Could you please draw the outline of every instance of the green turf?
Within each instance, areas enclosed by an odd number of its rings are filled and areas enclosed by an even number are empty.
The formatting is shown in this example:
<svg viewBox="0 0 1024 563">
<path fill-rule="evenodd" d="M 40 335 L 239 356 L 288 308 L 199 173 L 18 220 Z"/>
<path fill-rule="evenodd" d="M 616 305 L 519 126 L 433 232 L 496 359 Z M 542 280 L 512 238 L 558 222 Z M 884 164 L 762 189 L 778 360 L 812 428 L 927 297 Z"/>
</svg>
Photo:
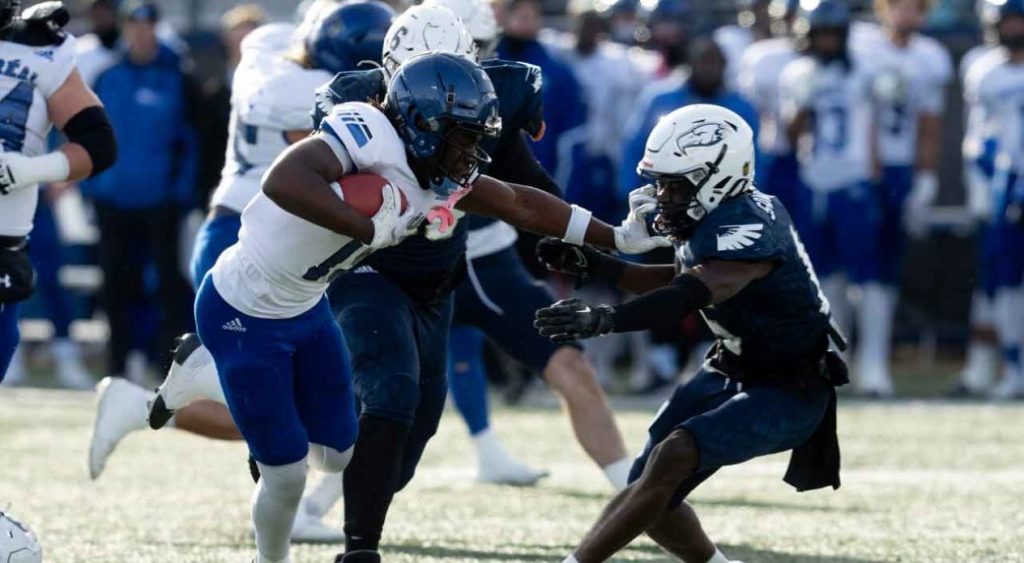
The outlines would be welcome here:
<svg viewBox="0 0 1024 563">
<path fill-rule="evenodd" d="M 844 455 L 844 487 L 836 492 L 795 493 L 780 481 L 787 458 L 774 456 L 719 473 L 691 498 L 709 533 L 730 557 L 754 562 L 1024 562 L 1024 407 L 912 403 L 851 404 L 841 409 L 840 422 Z M 144 432 L 129 437 L 115 453 L 100 480 L 90 483 L 84 463 L 92 418 L 92 396 L 78 393 L 0 389 L 0 504 L 32 524 L 44 542 L 47 563 L 247 562 L 252 553 L 248 520 L 249 479 L 241 444 L 204 441 L 176 431 Z M 558 412 L 543 410 L 502 410 L 496 416 L 495 428 L 517 454 L 553 472 L 540 488 L 519 489 L 474 485 L 471 451 L 459 418 L 448 412 L 412 486 L 395 500 L 384 537 L 387 562 L 560 561 L 584 532 L 607 499 L 608 491 L 599 472 L 586 461 Z M 632 450 L 640 447 L 651 412 L 634 409 L 618 417 Z M 641 540 L 618 556 L 621 561 L 667 561 L 652 544 Z M 334 546 L 300 546 L 293 551 L 296 563 L 332 561 Z"/>
</svg>

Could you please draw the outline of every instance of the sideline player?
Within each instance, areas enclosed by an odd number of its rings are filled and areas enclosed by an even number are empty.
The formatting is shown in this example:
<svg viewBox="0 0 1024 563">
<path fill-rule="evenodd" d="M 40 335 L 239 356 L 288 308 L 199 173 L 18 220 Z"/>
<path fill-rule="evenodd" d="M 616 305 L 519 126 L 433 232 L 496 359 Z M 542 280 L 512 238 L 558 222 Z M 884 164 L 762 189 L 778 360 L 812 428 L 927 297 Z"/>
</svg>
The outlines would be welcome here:
<svg viewBox="0 0 1024 563">
<path fill-rule="evenodd" d="M 780 79 L 784 126 L 791 145 L 796 148 L 802 186 L 793 215 L 831 303 L 833 315 L 842 328 L 852 323 L 846 285 L 863 286 L 876 282 L 879 276 L 878 237 L 880 213 L 871 180 L 875 172 L 873 121 L 874 102 L 867 73 L 852 56 L 849 48 L 850 14 L 847 5 L 839 0 L 823 0 L 810 9 L 800 7 L 795 25 L 801 57 L 786 66 Z M 891 391 L 887 388 L 865 387 L 864 393 L 886 395 Z"/>
<path fill-rule="evenodd" d="M 28 298 L 33 293 L 35 276 L 27 251 L 28 239 L 39 194 L 38 184 L 81 180 L 106 170 L 115 162 L 117 149 L 113 130 L 100 101 L 84 82 L 75 67 L 75 39 L 62 29 L 71 17 L 60 3 L 44 3 L 28 9 L 19 15 L 21 2 L 17 0 L 0 0 L 0 58 L 7 62 L 0 76 L 0 112 L 3 116 L 0 133 L 3 151 L 0 155 L 0 381 L 4 377 L 19 341 L 17 303 Z M 69 141 L 53 152 L 46 152 L 48 135 L 54 125 L 67 137 Z"/>
<path fill-rule="evenodd" d="M 860 286 L 862 297 L 858 311 L 859 345 L 854 373 L 860 392 L 881 396 L 892 395 L 892 383 L 890 370 L 892 330 L 900 272 L 907 236 L 919 238 L 927 234 L 928 212 L 938 194 L 938 165 L 942 143 L 942 114 L 946 89 L 953 73 L 952 60 L 946 49 L 938 41 L 918 33 L 933 2 L 929 0 L 874 0 L 874 12 L 881 25 L 862 24 L 855 26 L 850 46 L 858 65 L 864 65 L 870 81 L 876 110 L 875 132 L 878 160 L 881 167 L 881 181 L 874 189 L 881 204 L 877 255 L 879 260 L 878 279 Z"/>
<path fill-rule="evenodd" d="M 982 13 L 985 23 L 997 32 L 1000 47 L 981 56 L 971 67 L 965 80 L 965 97 L 970 104 L 981 112 L 986 137 L 994 140 L 995 158 L 991 187 L 992 205 L 992 223 L 986 257 L 995 290 L 994 306 L 995 320 L 1003 362 L 1003 378 L 991 392 L 994 399 L 1024 398 L 1024 372 L 1021 365 L 1021 348 L 1024 337 L 1024 288 L 1024 220 L 1020 209 L 1024 201 L 1024 117 L 1024 0 L 993 1 L 985 3 Z"/>
<path fill-rule="evenodd" d="M 841 360 L 829 353 L 829 306 L 786 209 L 776 199 L 753 188 L 754 142 L 751 128 L 736 114 L 719 106 L 693 105 L 668 113 L 651 132 L 638 172 L 654 183 L 635 192 L 657 197 L 656 229 L 672 238 L 676 247 L 675 265 L 646 266 L 625 262 L 594 250 L 557 243 L 543 254 L 550 268 L 600 278 L 641 296 L 619 306 L 589 305 L 577 299 L 564 300 L 537 312 L 537 329 L 557 341 L 571 341 L 609 333 L 645 330 L 674 322 L 699 310 L 717 338 L 706 363 L 691 381 L 679 386 L 651 424 L 648 443 L 630 471 L 631 484 L 609 503 L 603 514 L 566 562 L 594 563 L 606 560 L 644 532 L 671 554 L 687 562 L 725 563 L 729 561 L 706 536 L 692 508 L 683 499 L 721 467 L 796 448 L 786 480 L 801 490 L 838 485 L 838 443 L 835 433 L 835 381 L 840 384 L 846 375 Z M 800 459 L 809 452 L 828 469 L 820 473 L 802 473 Z"/>
</svg>

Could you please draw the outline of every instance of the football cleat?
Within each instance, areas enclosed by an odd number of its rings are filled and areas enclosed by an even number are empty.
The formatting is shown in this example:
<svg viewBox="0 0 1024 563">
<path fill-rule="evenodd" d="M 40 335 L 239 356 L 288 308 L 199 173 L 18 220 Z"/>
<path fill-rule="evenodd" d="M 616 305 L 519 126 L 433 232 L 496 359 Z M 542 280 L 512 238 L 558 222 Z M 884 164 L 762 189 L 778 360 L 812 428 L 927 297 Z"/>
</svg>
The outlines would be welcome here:
<svg viewBox="0 0 1024 563">
<path fill-rule="evenodd" d="M 322 519 L 306 511 L 301 504 L 296 514 L 291 535 L 292 542 L 299 543 L 342 543 L 345 539 L 345 533 L 340 529 L 333 528 L 323 523 Z"/>
<path fill-rule="evenodd" d="M 518 460 L 512 458 L 496 462 L 492 461 L 479 464 L 477 480 L 481 483 L 527 487 L 533 486 L 541 479 L 549 476 L 549 471 L 533 468 Z"/>
<path fill-rule="evenodd" d="M 199 399 L 212 399 L 222 403 L 226 402 L 219 381 L 213 359 L 208 350 L 204 347 L 196 334 L 188 333 L 178 338 L 171 365 L 165 380 L 157 389 L 148 417 L 150 428 L 157 429 L 163 428 L 173 416 L 174 412 Z"/>
<path fill-rule="evenodd" d="M 364 550 L 357 550 L 337 555 L 334 561 L 336 563 L 381 563 L 381 557 L 378 551 Z"/>
<path fill-rule="evenodd" d="M 96 480 L 104 469 L 108 458 L 119 443 L 127 434 L 146 428 L 147 404 L 153 398 L 153 393 L 121 377 L 105 377 L 97 385 L 97 411 L 90 443 L 88 458 L 89 474 L 91 479 Z"/>
<path fill-rule="evenodd" d="M 1000 382 L 990 391 L 989 396 L 991 399 L 999 401 L 1007 401 L 1024 399 L 1024 377 L 1011 373 L 1006 373 Z"/>
</svg>

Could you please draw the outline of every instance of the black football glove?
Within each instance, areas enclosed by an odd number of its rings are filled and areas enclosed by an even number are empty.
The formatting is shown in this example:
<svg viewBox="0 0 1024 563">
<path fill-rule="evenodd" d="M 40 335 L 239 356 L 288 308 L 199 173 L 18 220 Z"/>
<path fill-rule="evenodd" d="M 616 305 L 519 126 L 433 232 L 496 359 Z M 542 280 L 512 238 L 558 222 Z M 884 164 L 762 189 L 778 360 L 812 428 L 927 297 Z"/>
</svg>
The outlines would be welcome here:
<svg viewBox="0 0 1024 563">
<path fill-rule="evenodd" d="M 578 246 L 564 242 L 554 237 L 545 237 L 540 240 L 536 247 L 536 255 L 539 261 L 549 270 L 579 277 L 584 280 L 592 277 L 594 264 L 593 256 L 597 251 L 585 246 Z"/>
<path fill-rule="evenodd" d="M 601 335 L 611 332 L 613 325 L 612 319 L 613 311 L 612 307 L 605 305 L 592 307 L 578 299 L 566 299 L 557 302 L 550 306 L 536 311 L 534 325 L 542 336 L 546 336 L 556 343 L 566 343 Z"/>
</svg>

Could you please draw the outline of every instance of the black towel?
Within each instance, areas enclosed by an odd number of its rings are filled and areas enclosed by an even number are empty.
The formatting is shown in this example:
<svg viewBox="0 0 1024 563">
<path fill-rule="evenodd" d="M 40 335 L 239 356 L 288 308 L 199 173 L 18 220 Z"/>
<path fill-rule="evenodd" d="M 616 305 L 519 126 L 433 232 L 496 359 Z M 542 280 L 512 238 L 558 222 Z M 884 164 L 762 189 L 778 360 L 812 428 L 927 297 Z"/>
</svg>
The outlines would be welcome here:
<svg viewBox="0 0 1024 563">
<path fill-rule="evenodd" d="M 830 486 L 834 489 L 840 488 L 840 451 L 837 433 L 837 400 L 834 386 L 829 390 L 830 396 L 826 411 L 818 427 L 808 440 L 793 450 L 784 481 L 802 492 Z"/>
</svg>

